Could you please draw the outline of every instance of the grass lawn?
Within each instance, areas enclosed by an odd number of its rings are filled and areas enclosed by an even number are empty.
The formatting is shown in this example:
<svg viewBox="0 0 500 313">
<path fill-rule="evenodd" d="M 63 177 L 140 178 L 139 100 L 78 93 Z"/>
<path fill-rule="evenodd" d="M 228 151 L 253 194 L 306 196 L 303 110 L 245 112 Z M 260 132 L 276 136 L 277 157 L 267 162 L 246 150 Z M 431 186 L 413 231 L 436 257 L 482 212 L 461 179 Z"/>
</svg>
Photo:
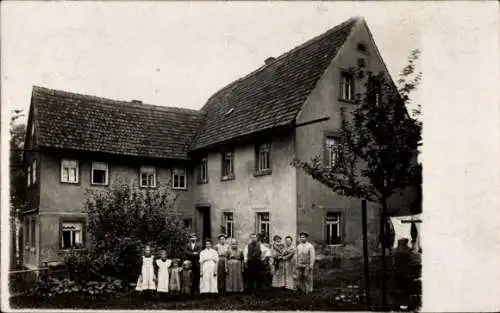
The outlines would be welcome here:
<svg viewBox="0 0 500 313">
<path fill-rule="evenodd" d="M 153 299 L 146 301 L 135 292 L 128 294 L 103 298 L 92 298 L 75 295 L 65 295 L 43 298 L 32 296 L 20 296 L 11 298 L 11 304 L 12 308 L 81 309 L 169 309 L 178 310 L 185 309 L 236 310 L 331 310 L 352 311 L 365 310 L 363 295 L 363 273 L 362 266 L 357 266 L 351 269 L 343 270 L 323 268 L 315 272 L 315 279 L 314 292 L 307 295 L 302 295 L 292 291 L 281 289 L 273 289 L 253 294 L 205 295 L 197 295 L 190 299 L 182 298 Z M 407 306 L 406 310 L 416 310 L 420 305 L 420 282 L 413 279 L 419 276 L 420 270 L 420 264 L 413 264 L 408 276 L 411 282 L 406 290 L 402 290 L 400 283 L 393 271 L 390 272 L 387 285 L 388 299 L 392 310 L 401 310 L 400 305 Z M 380 310 L 380 265 L 376 263 L 371 266 L 370 296 L 373 310 Z M 394 266 L 391 261 L 389 267 Z"/>
</svg>

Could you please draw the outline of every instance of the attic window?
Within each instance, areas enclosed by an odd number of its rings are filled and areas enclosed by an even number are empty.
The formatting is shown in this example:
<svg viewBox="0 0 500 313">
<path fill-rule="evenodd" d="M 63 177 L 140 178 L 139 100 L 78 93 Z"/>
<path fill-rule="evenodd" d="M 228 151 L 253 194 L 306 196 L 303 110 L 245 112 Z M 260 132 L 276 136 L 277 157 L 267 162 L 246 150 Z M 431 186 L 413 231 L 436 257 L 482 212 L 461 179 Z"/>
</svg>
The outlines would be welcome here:
<svg viewBox="0 0 500 313">
<path fill-rule="evenodd" d="M 231 114 L 234 110 L 234 108 L 230 108 L 225 114 L 227 116 Z"/>
<path fill-rule="evenodd" d="M 357 48 L 358 51 L 365 53 L 367 53 L 367 49 L 365 44 L 363 43 L 358 43 Z"/>
</svg>

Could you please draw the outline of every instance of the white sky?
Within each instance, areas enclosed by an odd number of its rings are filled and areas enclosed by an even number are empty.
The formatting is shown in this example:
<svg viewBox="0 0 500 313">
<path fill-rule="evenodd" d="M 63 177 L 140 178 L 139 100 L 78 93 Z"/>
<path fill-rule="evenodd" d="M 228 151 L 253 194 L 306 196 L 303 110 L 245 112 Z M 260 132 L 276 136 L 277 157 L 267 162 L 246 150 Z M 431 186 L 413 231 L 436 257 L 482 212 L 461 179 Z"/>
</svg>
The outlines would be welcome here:
<svg viewBox="0 0 500 313">
<path fill-rule="evenodd" d="M 388 10 L 389 5 L 346 5 L 331 3 L 165 3 L 152 2 L 70 3 L 15 2 L 3 4 L 2 27 L 2 70 L 3 100 L 9 107 L 28 110 L 32 85 L 36 85 L 122 100 L 138 99 L 146 103 L 199 109 L 213 93 L 227 84 L 261 66 L 267 57 L 281 54 L 353 16 L 365 16 L 379 49 L 393 77 L 402 69 L 411 50 L 421 46 L 418 21 L 409 16 L 407 6 L 401 6 L 396 10 Z"/>
</svg>

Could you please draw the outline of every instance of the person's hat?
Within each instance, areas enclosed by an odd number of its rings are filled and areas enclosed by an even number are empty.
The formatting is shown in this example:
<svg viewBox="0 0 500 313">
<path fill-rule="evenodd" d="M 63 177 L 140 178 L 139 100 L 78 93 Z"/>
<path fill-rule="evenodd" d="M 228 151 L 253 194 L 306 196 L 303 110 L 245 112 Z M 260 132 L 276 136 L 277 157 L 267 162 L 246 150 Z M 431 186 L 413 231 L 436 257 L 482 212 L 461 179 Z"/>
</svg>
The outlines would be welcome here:
<svg viewBox="0 0 500 313">
<path fill-rule="evenodd" d="M 197 234 L 195 233 L 191 233 L 190 236 L 190 238 L 198 238 Z"/>
<path fill-rule="evenodd" d="M 300 236 L 310 237 L 309 236 L 309 234 L 307 232 L 303 231 L 304 232 L 300 232 L 299 235 Z"/>
<path fill-rule="evenodd" d="M 224 234 L 220 234 L 218 237 L 218 239 L 222 238 L 226 239 L 226 235 Z"/>
<path fill-rule="evenodd" d="M 276 235 L 273 237 L 273 241 L 275 241 L 279 239 L 283 239 L 280 237 L 282 236 Z"/>
</svg>

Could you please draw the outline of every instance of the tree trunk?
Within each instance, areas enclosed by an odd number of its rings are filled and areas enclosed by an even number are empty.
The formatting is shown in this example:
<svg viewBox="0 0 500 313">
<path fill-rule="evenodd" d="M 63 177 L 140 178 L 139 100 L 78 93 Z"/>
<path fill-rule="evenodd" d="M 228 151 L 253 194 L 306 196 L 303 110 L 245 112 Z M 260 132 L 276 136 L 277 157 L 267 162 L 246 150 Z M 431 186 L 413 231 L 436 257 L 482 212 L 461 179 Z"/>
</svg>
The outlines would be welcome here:
<svg viewBox="0 0 500 313">
<path fill-rule="evenodd" d="M 382 279 L 381 283 L 382 305 L 382 311 L 388 311 L 387 302 L 387 290 L 386 286 L 387 282 L 386 274 L 387 270 L 386 257 L 386 236 L 385 231 L 386 221 L 385 221 L 387 213 L 387 203 L 385 195 L 382 199 L 382 211 L 380 217 L 380 225 L 381 247 L 382 251 L 381 255 Z"/>
</svg>

